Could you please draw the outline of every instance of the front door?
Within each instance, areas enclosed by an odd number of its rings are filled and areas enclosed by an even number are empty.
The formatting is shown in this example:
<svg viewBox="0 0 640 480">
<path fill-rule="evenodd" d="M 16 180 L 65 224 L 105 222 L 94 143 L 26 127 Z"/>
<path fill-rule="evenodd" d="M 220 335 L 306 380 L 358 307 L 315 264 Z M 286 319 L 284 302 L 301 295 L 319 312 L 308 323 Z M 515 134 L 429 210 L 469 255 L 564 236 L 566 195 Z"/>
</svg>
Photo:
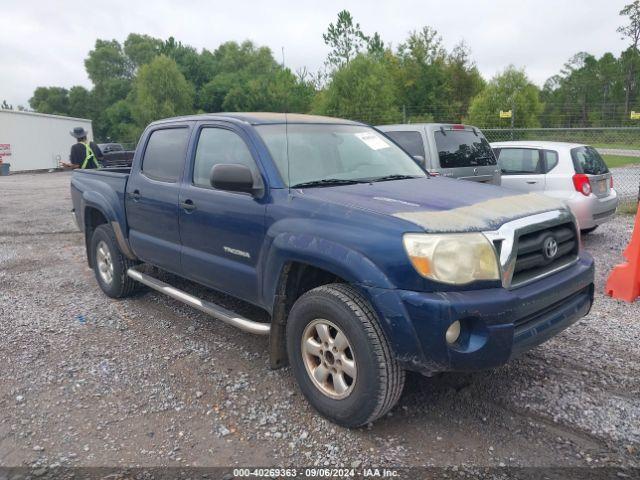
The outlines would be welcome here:
<svg viewBox="0 0 640 480">
<path fill-rule="evenodd" d="M 249 194 L 217 190 L 211 186 L 210 176 L 213 166 L 219 164 L 240 164 L 248 166 L 257 178 L 261 176 L 253 148 L 241 130 L 236 130 L 233 126 L 221 123 L 201 125 L 196 134 L 196 143 L 190 166 L 187 170 L 180 195 L 180 233 L 182 241 L 182 266 L 184 276 L 218 290 L 253 303 L 259 303 L 259 278 L 257 268 L 265 233 L 265 202 Z"/>
<path fill-rule="evenodd" d="M 504 147 L 498 150 L 496 154 L 502 175 L 502 186 L 508 188 L 521 191 L 532 192 L 540 192 L 545 190 L 545 180 L 543 156 L 541 150 L 533 148 L 518 148 Z"/>
<path fill-rule="evenodd" d="M 169 271 L 179 274 L 181 270 L 180 266 L 179 201 L 180 181 L 185 162 L 186 150 L 191 130 L 188 125 L 178 127 L 166 128 L 158 128 L 149 135 L 141 158 L 129 177 L 126 190 L 126 211 L 129 230 L 129 238 L 132 249 L 141 260 Z"/>
</svg>

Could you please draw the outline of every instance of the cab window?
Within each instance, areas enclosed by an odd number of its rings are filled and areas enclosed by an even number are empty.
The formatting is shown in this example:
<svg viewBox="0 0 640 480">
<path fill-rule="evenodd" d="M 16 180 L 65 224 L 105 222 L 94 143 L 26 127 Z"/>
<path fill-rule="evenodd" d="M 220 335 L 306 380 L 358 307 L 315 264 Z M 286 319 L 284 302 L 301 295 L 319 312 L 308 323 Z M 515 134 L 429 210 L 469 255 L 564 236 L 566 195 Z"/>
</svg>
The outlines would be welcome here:
<svg viewBox="0 0 640 480">
<path fill-rule="evenodd" d="M 257 168 L 250 151 L 243 139 L 233 131 L 224 128 L 206 127 L 201 130 L 199 137 L 195 156 L 193 174 L 193 185 L 203 187 L 211 187 L 210 178 L 211 172 L 214 166 L 218 164 L 239 164 L 247 166 L 256 174 Z"/>
<path fill-rule="evenodd" d="M 188 140 L 189 132 L 189 128 L 167 128 L 156 130 L 152 132 L 147 143 L 145 150 L 141 168 L 143 174 L 148 177 L 156 180 L 168 182 L 175 182 L 180 178 L 184 163 L 185 151 Z"/>
</svg>

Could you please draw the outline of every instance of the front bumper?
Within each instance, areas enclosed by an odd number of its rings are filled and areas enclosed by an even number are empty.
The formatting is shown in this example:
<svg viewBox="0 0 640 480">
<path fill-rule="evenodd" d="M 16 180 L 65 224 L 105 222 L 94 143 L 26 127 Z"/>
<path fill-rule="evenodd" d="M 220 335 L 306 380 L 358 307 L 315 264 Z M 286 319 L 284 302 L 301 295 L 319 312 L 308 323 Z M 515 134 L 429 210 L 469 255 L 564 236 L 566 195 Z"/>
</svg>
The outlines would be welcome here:
<svg viewBox="0 0 640 480">
<path fill-rule="evenodd" d="M 446 371 L 470 371 L 498 367 L 516 356 L 544 342 L 587 314 L 593 301 L 593 287 L 594 269 L 592 257 L 582 251 L 577 262 L 564 270 L 528 285 L 510 290 L 499 288 L 467 291 L 426 293 L 399 290 L 382 292 L 371 288 L 370 297 L 383 322 L 397 356 L 405 368 L 427 374 Z M 453 321 L 461 321 L 463 332 L 457 342 L 452 345 L 445 343 L 445 332 Z"/>
</svg>

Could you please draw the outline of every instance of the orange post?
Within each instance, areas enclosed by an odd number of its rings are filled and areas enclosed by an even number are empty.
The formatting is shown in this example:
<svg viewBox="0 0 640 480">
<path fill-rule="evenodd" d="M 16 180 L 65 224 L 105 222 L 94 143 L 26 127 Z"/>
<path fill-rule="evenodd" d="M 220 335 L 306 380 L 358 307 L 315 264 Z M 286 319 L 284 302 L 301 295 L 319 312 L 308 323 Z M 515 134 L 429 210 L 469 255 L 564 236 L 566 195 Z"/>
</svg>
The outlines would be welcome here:
<svg viewBox="0 0 640 480">
<path fill-rule="evenodd" d="M 633 302 L 640 294 L 640 208 L 636 215 L 634 228 L 630 242 L 623 254 L 626 262 L 618 265 L 612 270 L 606 283 L 605 292 L 609 296 L 629 302 Z"/>
</svg>

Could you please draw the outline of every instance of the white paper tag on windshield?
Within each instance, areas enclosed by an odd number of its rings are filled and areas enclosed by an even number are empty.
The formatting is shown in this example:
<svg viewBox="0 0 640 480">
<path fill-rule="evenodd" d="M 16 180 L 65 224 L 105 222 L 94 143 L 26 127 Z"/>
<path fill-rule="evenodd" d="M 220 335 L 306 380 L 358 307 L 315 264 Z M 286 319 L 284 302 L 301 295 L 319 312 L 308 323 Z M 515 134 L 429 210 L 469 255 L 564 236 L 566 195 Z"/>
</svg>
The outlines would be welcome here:
<svg viewBox="0 0 640 480">
<path fill-rule="evenodd" d="M 369 132 L 363 132 L 361 133 L 356 133 L 355 135 L 368 146 L 373 150 L 378 150 L 391 147 L 384 139 L 373 133 Z"/>
</svg>

